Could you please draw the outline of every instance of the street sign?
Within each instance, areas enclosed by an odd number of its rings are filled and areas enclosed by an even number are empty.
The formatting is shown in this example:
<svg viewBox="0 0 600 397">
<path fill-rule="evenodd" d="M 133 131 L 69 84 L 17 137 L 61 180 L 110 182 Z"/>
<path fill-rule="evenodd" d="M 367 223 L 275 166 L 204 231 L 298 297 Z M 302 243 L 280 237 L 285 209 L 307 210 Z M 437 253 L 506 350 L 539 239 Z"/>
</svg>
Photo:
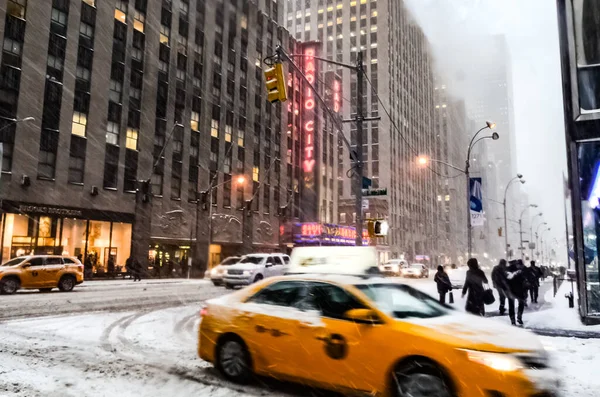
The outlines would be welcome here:
<svg viewBox="0 0 600 397">
<path fill-rule="evenodd" d="M 386 196 L 387 194 L 387 188 L 380 188 L 378 189 L 362 189 L 362 192 L 363 196 Z"/>
<path fill-rule="evenodd" d="M 364 210 L 368 210 L 369 208 L 369 201 L 367 199 L 363 199 L 362 202 L 362 209 Z"/>
</svg>

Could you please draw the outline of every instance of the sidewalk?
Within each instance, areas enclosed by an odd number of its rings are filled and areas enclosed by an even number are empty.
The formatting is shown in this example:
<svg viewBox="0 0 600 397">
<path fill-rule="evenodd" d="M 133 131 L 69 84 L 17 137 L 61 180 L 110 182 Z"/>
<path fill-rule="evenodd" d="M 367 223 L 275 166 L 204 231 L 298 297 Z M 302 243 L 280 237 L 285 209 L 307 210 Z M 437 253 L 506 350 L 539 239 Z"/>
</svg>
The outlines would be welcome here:
<svg viewBox="0 0 600 397">
<path fill-rule="evenodd" d="M 209 284 L 210 280 L 200 279 L 185 279 L 181 278 L 161 279 L 154 279 L 150 278 L 135 282 L 131 279 L 128 278 L 124 279 L 98 279 L 86 280 L 76 288 L 81 288 L 101 286 L 109 286 L 132 285 L 149 285 L 172 284 Z"/>
</svg>

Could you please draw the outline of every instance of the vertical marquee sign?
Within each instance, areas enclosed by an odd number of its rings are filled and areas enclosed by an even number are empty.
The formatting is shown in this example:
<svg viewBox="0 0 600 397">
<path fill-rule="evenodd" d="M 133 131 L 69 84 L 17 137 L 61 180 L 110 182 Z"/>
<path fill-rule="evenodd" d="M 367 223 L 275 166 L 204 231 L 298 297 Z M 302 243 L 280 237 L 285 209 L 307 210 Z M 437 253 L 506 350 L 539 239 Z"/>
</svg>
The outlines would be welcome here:
<svg viewBox="0 0 600 397">
<path fill-rule="evenodd" d="M 319 144 L 320 130 L 319 115 L 317 103 L 317 99 L 312 87 L 318 90 L 320 89 L 317 78 L 319 74 L 318 65 L 314 57 L 318 55 L 319 44 L 314 42 L 309 42 L 302 45 L 303 61 L 303 71 L 310 84 L 303 84 L 302 95 L 303 100 L 302 111 L 302 133 L 301 137 L 302 151 L 302 171 L 303 173 L 301 191 L 301 220 L 306 221 L 317 221 L 319 212 L 319 176 L 318 174 L 320 166 L 319 155 Z"/>
<path fill-rule="evenodd" d="M 342 80 L 334 71 L 326 72 L 325 79 L 325 100 L 328 107 L 333 110 L 334 113 L 339 114 L 341 110 L 342 104 Z"/>
</svg>

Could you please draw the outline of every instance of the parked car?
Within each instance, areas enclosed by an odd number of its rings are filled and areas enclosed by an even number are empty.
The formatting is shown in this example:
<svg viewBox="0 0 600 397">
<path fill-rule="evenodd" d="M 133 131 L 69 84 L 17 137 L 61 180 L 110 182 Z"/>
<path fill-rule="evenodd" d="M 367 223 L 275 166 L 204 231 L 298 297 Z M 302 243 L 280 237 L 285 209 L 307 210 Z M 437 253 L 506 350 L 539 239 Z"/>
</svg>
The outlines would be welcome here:
<svg viewBox="0 0 600 397">
<path fill-rule="evenodd" d="M 455 269 L 447 268 L 446 271 L 450 279 L 451 284 L 456 288 L 463 288 L 466 277 L 466 274 L 468 270 L 468 266 L 461 266 Z"/>
<path fill-rule="evenodd" d="M 429 269 L 423 264 L 416 263 L 401 269 L 401 276 L 404 277 L 425 278 L 429 278 Z"/>
<path fill-rule="evenodd" d="M 214 285 L 218 286 L 222 285 L 223 281 L 223 277 L 228 267 L 240 261 L 241 257 L 237 256 L 233 256 L 225 259 L 220 264 L 213 268 L 207 271 L 204 278 L 210 278 Z"/>
<path fill-rule="evenodd" d="M 387 262 L 379 267 L 381 273 L 386 275 L 401 276 L 401 269 L 405 268 L 409 265 L 405 260 L 401 259 L 392 259 Z"/>
<path fill-rule="evenodd" d="M 54 255 L 34 255 L 14 258 L 0 265 L 0 293 L 5 294 L 12 294 L 21 289 L 38 289 L 42 292 L 48 292 L 57 287 L 60 291 L 67 292 L 72 291 L 74 287 L 84 281 L 84 267 L 78 259 L 73 257 Z"/>
<path fill-rule="evenodd" d="M 227 289 L 231 289 L 236 286 L 242 286 L 249 285 L 269 277 L 283 275 L 288 269 L 290 259 L 288 255 L 280 254 L 264 254 L 258 253 L 243 256 L 238 263 L 229 266 L 223 276 L 223 283 Z"/>
</svg>

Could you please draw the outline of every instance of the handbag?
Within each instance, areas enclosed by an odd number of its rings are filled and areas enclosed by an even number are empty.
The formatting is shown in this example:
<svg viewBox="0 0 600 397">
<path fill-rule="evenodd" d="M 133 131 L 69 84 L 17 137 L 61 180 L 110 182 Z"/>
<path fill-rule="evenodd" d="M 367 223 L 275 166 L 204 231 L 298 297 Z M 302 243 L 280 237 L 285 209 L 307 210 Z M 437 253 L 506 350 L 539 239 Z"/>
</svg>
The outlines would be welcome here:
<svg viewBox="0 0 600 397">
<path fill-rule="evenodd" d="M 452 290 L 449 293 L 449 304 L 454 304 L 454 298 Z"/>
<path fill-rule="evenodd" d="M 494 303 L 495 302 L 495 298 L 493 292 L 493 290 L 488 286 L 490 285 L 485 284 L 484 286 L 483 301 L 485 305 L 490 305 Z"/>
</svg>

